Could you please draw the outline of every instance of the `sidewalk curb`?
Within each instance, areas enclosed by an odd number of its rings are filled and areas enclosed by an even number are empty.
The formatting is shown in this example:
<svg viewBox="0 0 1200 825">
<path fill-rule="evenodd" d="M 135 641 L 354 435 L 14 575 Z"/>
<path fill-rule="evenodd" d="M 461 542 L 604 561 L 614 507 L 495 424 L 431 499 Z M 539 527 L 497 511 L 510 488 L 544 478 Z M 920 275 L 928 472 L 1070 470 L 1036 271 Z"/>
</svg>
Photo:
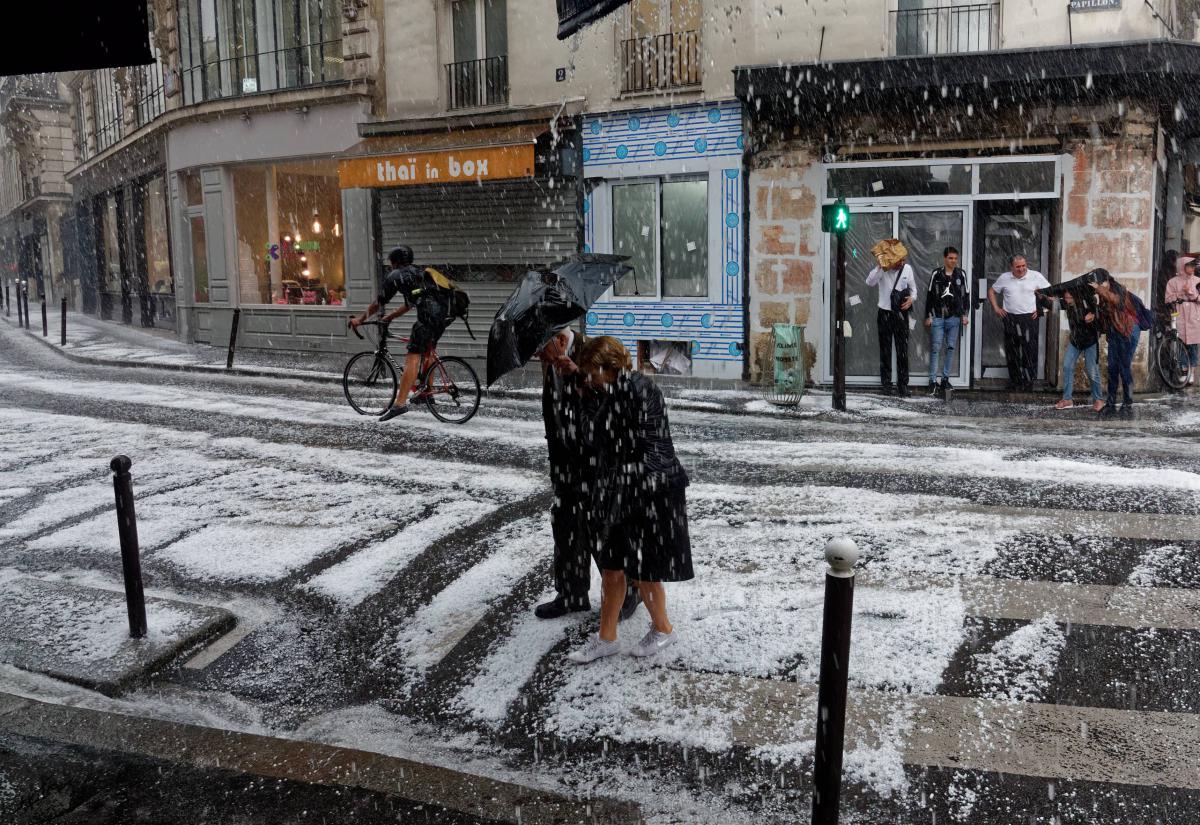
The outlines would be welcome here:
<svg viewBox="0 0 1200 825">
<path fill-rule="evenodd" d="M 341 385 L 342 377 L 331 374 L 294 371 L 281 372 L 261 368 L 235 367 L 227 369 L 218 365 L 178 364 L 150 361 L 129 362 L 77 354 L 35 334 L 32 330 L 25 330 L 18 327 L 19 331 L 24 332 L 28 337 L 73 362 L 90 365 L 116 368 L 155 369 L 197 374 L 222 375 L 234 375 L 281 380 L 295 380 L 326 385 Z M 717 410 L 706 403 L 692 403 L 665 395 L 669 407 L 676 409 L 717 414 L 744 416 L 762 416 L 765 414 L 728 407 Z M 538 397 L 521 390 L 489 389 L 483 388 L 483 398 L 489 397 L 536 402 Z"/>
<path fill-rule="evenodd" d="M 332 745 L 253 734 L 45 702 L 0 692 L 0 732 L 59 743 L 125 753 L 205 769 L 218 769 L 308 784 L 371 791 L 498 821 L 523 825 L 560 825 L 567 822 L 603 825 L 632 825 L 643 822 L 639 807 L 632 803 L 596 798 L 586 800 L 416 761 Z"/>
</svg>

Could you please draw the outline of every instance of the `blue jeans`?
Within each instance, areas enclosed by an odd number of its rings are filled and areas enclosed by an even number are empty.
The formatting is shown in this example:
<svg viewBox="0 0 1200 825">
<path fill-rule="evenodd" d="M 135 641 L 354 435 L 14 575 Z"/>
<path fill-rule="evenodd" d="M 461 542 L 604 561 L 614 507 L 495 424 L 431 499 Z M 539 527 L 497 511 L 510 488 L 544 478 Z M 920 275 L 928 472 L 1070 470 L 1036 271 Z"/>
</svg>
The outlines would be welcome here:
<svg viewBox="0 0 1200 825">
<path fill-rule="evenodd" d="M 1200 358 L 1200 343 L 1196 344 L 1185 344 L 1187 356 L 1187 362 L 1190 367 L 1196 367 Z"/>
<path fill-rule="evenodd" d="M 1136 352 L 1142 330 L 1137 324 L 1133 324 L 1130 340 L 1130 355 L 1131 361 L 1133 356 Z"/>
<path fill-rule="evenodd" d="M 1085 359 L 1085 370 L 1090 382 L 1090 391 L 1093 402 L 1101 400 L 1102 396 L 1098 364 L 1098 344 L 1094 344 L 1081 351 L 1072 343 L 1068 343 L 1063 366 L 1064 372 L 1064 380 L 1063 399 L 1072 400 L 1077 359 L 1082 355 Z"/>
<path fill-rule="evenodd" d="M 1107 337 L 1108 343 L 1108 371 L 1107 404 L 1116 407 L 1118 384 L 1123 384 L 1122 395 L 1124 404 L 1128 405 L 1132 404 L 1132 376 L 1131 367 L 1134 337 L 1125 338 L 1114 332 L 1109 332 Z"/>
<path fill-rule="evenodd" d="M 930 384 L 935 383 L 937 379 L 939 360 L 944 342 L 946 351 L 942 369 L 942 377 L 948 382 L 952 363 L 959 336 L 961 320 L 957 315 L 945 318 L 931 317 L 932 347 L 930 357 Z"/>
</svg>

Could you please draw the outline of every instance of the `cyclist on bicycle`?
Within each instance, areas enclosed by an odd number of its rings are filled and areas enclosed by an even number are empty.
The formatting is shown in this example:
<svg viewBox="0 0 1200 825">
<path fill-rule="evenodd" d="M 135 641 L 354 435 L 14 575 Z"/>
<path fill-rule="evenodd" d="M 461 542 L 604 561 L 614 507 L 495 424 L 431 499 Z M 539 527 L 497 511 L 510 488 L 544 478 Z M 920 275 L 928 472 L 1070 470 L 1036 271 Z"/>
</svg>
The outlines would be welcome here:
<svg viewBox="0 0 1200 825">
<path fill-rule="evenodd" d="M 365 322 L 399 293 L 404 299 L 404 305 L 390 313 L 380 316 L 383 322 L 388 323 L 416 307 L 417 320 L 412 329 L 399 388 L 391 407 L 378 419 L 383 423 L 409 411 L 408 398 L 418 377 L 430 364 L 434 348 L 450 322 L 450 296 L 433 281 L 426 270 L 413 265 L 413 250 L 407 246 L 398 246 L 389 253 L 388 260 L 392 270 L 383 278 L 382 291 L 361 316 L 350 319 L 349 324 L 352 329 Z"/>
</svg>

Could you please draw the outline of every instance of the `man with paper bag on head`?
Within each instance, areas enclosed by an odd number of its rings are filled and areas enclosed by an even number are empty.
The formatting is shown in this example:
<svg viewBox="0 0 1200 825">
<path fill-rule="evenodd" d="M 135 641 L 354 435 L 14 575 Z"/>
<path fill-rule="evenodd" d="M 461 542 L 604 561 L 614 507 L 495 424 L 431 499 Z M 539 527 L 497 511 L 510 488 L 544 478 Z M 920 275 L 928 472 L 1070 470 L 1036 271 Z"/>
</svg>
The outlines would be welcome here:
<svg viewBox="0 0 1200 825">
<path fill-rule="evenodd" d="M 884 393 L 890 395 L 893 391 L 891 366 L 893 345 L 896 353 L 897 376 L 895 391 L 899 397 L 908 397 L 909 364 L 908 359 L 908 318 L 916 293 L 915 272 L 907 262 L 908 250 L 897 238 L 881 240 L 871 250 L 879 265 L 869 273 L 866 284 L 878 288 L 877 328 L 879 345 L 881 385 Z"/>
</svg>

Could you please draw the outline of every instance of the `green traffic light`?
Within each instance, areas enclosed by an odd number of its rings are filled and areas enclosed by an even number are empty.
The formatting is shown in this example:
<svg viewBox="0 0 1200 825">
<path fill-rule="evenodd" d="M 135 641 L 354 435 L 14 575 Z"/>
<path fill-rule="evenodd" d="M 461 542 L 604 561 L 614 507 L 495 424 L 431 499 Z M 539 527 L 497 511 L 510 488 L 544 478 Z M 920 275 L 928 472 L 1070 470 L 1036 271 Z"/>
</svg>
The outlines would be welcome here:
<svg viewBox="0 0 1200 825">
<path fill-rule="evenodd" d="M 848 230 L 850 225 L 848 208 L 842 207 L 836 210 L 835 217 L 835 223 L 834 227 L 835 231 L 840 232 Z"/>
</svg>

